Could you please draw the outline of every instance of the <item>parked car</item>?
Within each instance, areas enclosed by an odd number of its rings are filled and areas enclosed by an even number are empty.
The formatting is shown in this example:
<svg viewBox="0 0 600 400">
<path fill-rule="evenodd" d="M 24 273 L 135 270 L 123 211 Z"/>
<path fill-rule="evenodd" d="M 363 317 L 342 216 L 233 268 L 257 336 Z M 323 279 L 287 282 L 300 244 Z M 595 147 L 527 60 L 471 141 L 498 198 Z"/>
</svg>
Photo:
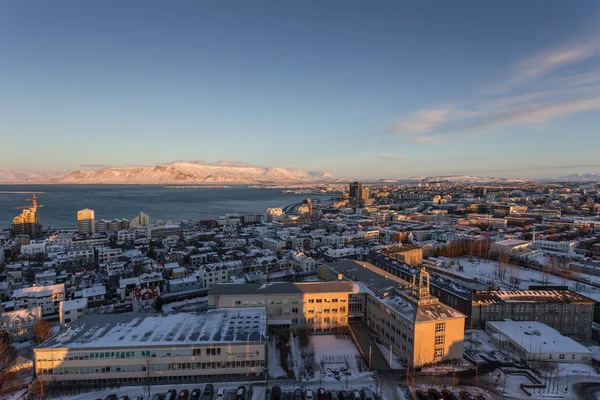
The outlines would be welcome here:
<svg viewBox="0 0 600 400">
<path fill-rule="evenodd" d="M 334 390 L 330 390 L 329 392 L 330 396 L 330 400 L 339 400 L 339 395 L 338 391 Z"/>
<path fill-rule="evenodd" d="M 432 400 L 444 400 L 444 398 L 436 389 L 432 388 L 431 387 L 428 391 L 429 397 Z"/>
<path fill-rule="evenodd" d="M 189 400 L 189 391 L 186 389 L 179 391 L 179 396 L 176 398 L 179 400 Z"/>
<path fill-rule="evenodd" d="M 215 398 L 215 400 L 225 400 L 226 392 L 226 390 L 224 389 L 218 389 Z"/>
<path fill-rule="evenodd" d="M 314 395 L 312 390 L 307 390 L 305 393 L 304 400 L 315 400 Z"/>
<path fill-rule="evenodd" d="M 296 389 L 294 392 L 292 400 L 303 400 L 303 393 L 301 389 Z"/>
<path fill-rule="evenodd" d="M 338 399 L 341 400 L 351 400 L 350 395 L 347 391 L 343 390 L 340 390 L 338 393 Z"/>
<path fill-rule="evenodd" d="M 177 392 L 175 389 L 171 389 L 166 393 L 165 400 L 177 400 Z"/>
<path fill-rule="evenodd" d="M 107 396 L 105 400 L 118 400 L 118 399 L 117 395 L 113 394 L 110 394 L 112 395 Z"/>
<path fill-rule="evenodd" d="M 460 395 L 463 400 L 474 400 L 473 396 L 468 392 L 464 391 L 462 391 L 461 390 Z"/>
<path fill-rule="evenodd" d="M 243 386 L 239 386 L 236 392 L 236 400 L 246 400 L 246 387 L 242 385 Z"/>
<path fill-rule="evenodd" d="M 190 400 L 200 400 L 202 393 L 203 392 L 199 389 L 193 389 L 190 396 Z"/>
<path fill-rule="evenodd" d="M 120 397 L 119 396 L 119 400 L 129 400 L 129 397 L 125 395 Z"/>
<path fill-rule="evenodd" d="M 457 398 L 455 394 L 451 391 L 448 389 L 443 389 L 442 392 L 442 394 L 445 400 L 457 400 Z"/>
<path fill-rule="evenodd" d="M 362 399 L 363 400 L 374 400 L 374 398 L 373 394 L 369 388 L 365 387 L 363 387 L 360 392 Z"/>
<path fill-rule="evenodd" d="M 317 399 L 318 400 L 331 400 L 330 398 L 330 394 L 323 388 L 319 388 L 316 393 Z"/>
<path fill-rule="evenodd" d="M 214 388 L 213 384 L 209 384 L 206 384 L 203 392 L 201 398 L 201 400 L 212 400 L 214 395 Z"/>
<path fill-rule="evenodd" d="M 416 390 L 415 393 L 417 399 L 420 400 L 429 400 L 429 397 L 424 391 L 420 390 Z"/>
<path fill-rule="evenodd" d="M 350 392 L 350 396 L 352 400 L 362 400 L 361 397 L 360 392 L 357 390 L 353 390 Z"/>
<path fill-rule="evenodd" d="M 273 386 L 270 393 L 270 400 L 281 400 L 282 396 L 282 391 L 280 386 Z"/>
</svg>

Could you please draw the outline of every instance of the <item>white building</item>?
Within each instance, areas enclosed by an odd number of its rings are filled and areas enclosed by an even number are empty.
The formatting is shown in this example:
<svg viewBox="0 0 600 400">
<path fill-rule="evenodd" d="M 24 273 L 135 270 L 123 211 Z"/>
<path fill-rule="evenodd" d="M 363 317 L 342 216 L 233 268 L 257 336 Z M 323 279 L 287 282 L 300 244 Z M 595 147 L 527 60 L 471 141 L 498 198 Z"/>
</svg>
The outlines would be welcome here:
<svg viewBox="0 0 600 400">
<path fill-rule="evenodd" d="M 22 245 L 21 248 L 21 255 L 25 256 L 26 257 L 34 257 L 40 255 L 45 255 L 46 251 L 46 246 L 45 242 L 40 242 L 42 243 L 31 243 L 26 245 Z"/>
<path fill-rule="evenodd" d="M 539 240 L 535 240 L 532 245 L 532 248 L 547 251 L 563 253 L 567 253 L 569 254 L 574 253 L 575 249 L 575 243 L 571 241 L 563 241 L 557 242 L 559 241 Z"/>
<path fill-rule="evenodd" d="M 68 326 L 86 314 L 88 307 L 88 302 L 86 297 L 81 299 L 62 301 L 61 300 L 59 308 L 60 320 L 60 325 L 63 329 Z"/>
<path fill-rule="evenodd" d="M 102 305 L 105 299 L 106 293 L 106 289 L 103 285 L 99 285 L 83 289 L 81 293 L 81 298 L 86 299 L 88 304 L 90 308 L 97 307 Z"/>
<path fill-rule="evenodd" d="M 122 253 L 122 248 L 97 248 L 96 250 L 99 263 L 106 263 L 116 261 L 121 257 Z"/>
<path fill-rule="evenodd" d="M 295 253 L 292 258 L 292 265 L 295 271 L 300 274 L 308 274 L 315 273 L 317 264 L 315 259 L 305 255 L 304 253 Z"/>
<path fill-rule="evenodd" d="M 94 210 L 88 209 L 85 209 L 78 211 L 77 215 L 78 227 L 78 233 L 83 235 L 87 235 L 92 234 L 95 232 Z"/>
<path fill-rule="evenodd" d="M 264 376 L 266 336 L 266 314 L 264 308 L 210 310 L 203 314 L 187 313 L 165 314 L 106 314 L 83 317 L 33 350 L 37 377 L 43 381 L 72 386 L 104 385 L 108 382 L 120 385 L 169 384 L 199 382 L 261 380 Z"/>
<path fill-rule="evenodd" d="M 156 299 L 160 294 L 159 288 L 155 287 L 151 287 L 147 288 L 137 288 L 133 290 L 132 295 L 132 311 L 135 313 L 148 313 L 155 312 L 154 301 L 155 303 Z"/>
<path fill-rule="evenodd" d="M 486 330 L 502 349 L 526 361 L 541 361 L 559 363 L 591 363 L 592 353 L 588 348 L 568 337 L 561 335 L 558 331 L 543 323 L 536 321 L 487 321 Z"/>
<path fill-rule="evenodd" d="M 41 307 L 28 308 L 2 313 L 0 320 L 0 331 L 8 333 L 9 337 L 12 342 L 22 342 L 31 338 L 32 330 L 36 323 L 40 321 L 42 316 L 41 311 Z"/>
<path fill-rule="evenodd" d="M 263 244 L 263 248 L 266 249 L 273 251 L 275 253 L 279 252 L 281 250 L 286 246 L 286 242 L 282 240 L 273 238 L 266 237 L 268 238 L 263 238 L 262 242 Z"/>
<path fill-rule="evenodd" d="M 94 262 L 94 251 L 93 247 L 92 247 L 87 244 L 80 244 L 78 245 L 72 245 L 67 253 L 67 257 L 68 261 L 73 262 Z"/>
<path fill-rule="evenodd" d="M 65 288 L 64 284 L 55 284 L 57 285 L 45 286 L 34 286 L 15 290 L 12 295 L 14 303 L 15 310 L 30 309 L 37 307 L 41 307 L 42 316 L 49 316 L 58 314 L 60 302 L 64 299 L 65 293 Z"/>
<path fill-rule="evenodd" d="M 167 281 L 168 292 L 171 294 L 181 293 L 185 292 L 196 291 L 200 289 L 200 285 L 198 281 L 194 276 L 189 276 L 191 277 L 172 279 Z"/>
<path fill-rule="evenodd" d="M 120 242 L 131 242 L 135 240 L 136 239 L 134 230 L 121 230 L 117 232 L 117 241 Z"/>
</svg>

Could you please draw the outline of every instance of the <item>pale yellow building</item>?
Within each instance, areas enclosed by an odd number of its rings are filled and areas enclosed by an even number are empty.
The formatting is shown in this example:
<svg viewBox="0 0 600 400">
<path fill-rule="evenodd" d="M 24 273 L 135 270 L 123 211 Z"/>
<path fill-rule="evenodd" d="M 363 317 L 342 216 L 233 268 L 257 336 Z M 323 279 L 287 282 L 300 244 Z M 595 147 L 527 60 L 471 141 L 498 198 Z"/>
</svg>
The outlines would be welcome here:
<svg viewBox="0 0 600 400">
<path fill-rule="evenodd" d="M 78 229 L 78 233 L 83 235 L 87 235 L 95 233 L 95 215 L 94 210 L 88 209 L 84 209 L 77 212 Z"/>
</svg>

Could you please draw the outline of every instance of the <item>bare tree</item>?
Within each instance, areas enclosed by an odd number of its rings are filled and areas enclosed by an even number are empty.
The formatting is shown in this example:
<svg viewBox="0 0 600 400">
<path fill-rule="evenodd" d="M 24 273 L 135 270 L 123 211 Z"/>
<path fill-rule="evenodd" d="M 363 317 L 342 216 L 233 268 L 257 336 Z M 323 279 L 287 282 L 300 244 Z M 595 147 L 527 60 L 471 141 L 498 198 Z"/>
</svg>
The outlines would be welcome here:
<svg viewBox="0 0 600 400">
<path fill-rule="evenodd" d="M 47 394 L 47 382 L 39 378 L 35 378 L 31 383 L 28 391 L 30 395 L 30 398 L 34 399 L 38 399 L 42 400 L 46 398 Z"/>
<path fill-rule="evenodd" d="M 32 331 L 32 334 L 35 340 L 36 340 L 40 343 L 44 342 L 52 336 L 53 336 L 53 327 L 47 320 L 41 320 L 35 324 Z"/>
</svg>

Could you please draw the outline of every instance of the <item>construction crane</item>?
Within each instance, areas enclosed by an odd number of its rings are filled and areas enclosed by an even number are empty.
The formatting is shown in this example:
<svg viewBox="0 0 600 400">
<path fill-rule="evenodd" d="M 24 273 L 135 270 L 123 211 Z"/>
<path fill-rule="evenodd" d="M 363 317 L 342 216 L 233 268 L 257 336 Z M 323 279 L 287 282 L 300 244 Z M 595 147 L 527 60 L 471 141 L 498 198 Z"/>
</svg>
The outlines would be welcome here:
<svg viewBox="0 0 600 400">
<path fill-rule="evenodd" d="M 35 193 L 33 193 L 32 197 L 27 199 L 27 200 L 32 202 L 33 204 L 33 206 L 22 206 L 14 207 L 11 209 L 26 209 L 31 208 L 35 209 L 44 207 L 44 205 L 38 204 L 38 199 Z"/>
</svg>

